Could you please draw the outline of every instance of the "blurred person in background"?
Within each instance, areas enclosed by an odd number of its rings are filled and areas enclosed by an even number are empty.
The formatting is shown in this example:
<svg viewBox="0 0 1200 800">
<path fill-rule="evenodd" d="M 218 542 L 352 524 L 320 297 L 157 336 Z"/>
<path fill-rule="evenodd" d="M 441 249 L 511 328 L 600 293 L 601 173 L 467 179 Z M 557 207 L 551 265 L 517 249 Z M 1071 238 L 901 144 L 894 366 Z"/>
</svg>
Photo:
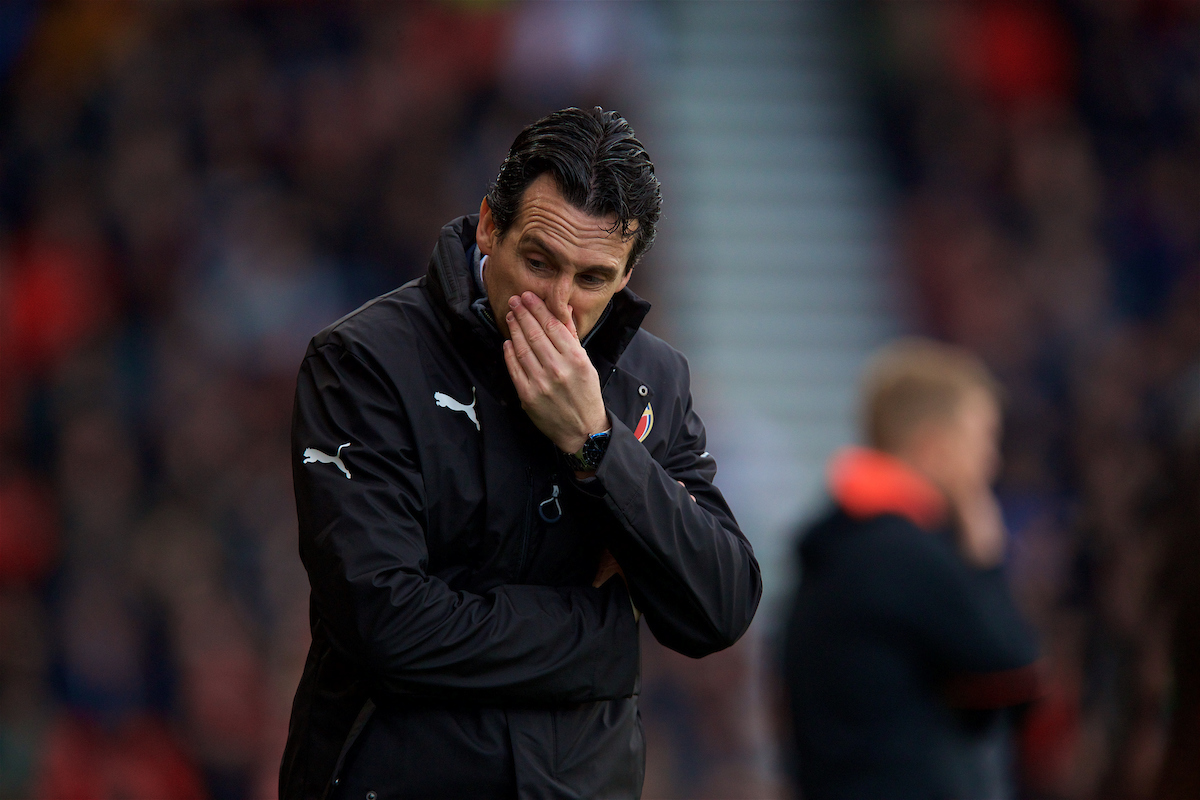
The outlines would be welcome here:
<svg viewBox="0 0 1200 800">
<path fill-rule="evenodd" d="M 1041 800 L 1196 796 L 1194 766 L 1195 643 L 1186 634 L 1200 574 L 1194 567 L 1194 489 L 1164 422 L 1173 388 L 1200 363 L 1200 102 L 1194 88 L 1200 80 L 1200 5 L 1190 0 L 1131 0 L 1127 2 L 996 0 L 876 0 L 870 38 L 880 126 L 897 190 L 898 251 L 917 299 L 913 322 L 921 330 L 979 353 L 1006 389 L 1004 465 L 995 489 L 1011 534 L 1007 571 L 1018 606 L 1037 629 L 1047 661 L 1045 696 L 1023 719 L 1019 742 L 1020 795 Z"/>
<path fill-rule="evenodd" d="M 1000 408 L 996 384 L 980 361 L 961 349 L 925 340 L 906 340 L 887 347 L 869 368 L 864 387 L 864 435 L 869 447 L 845 449 L 831 462 L 829 487 L 835 508 L 805 531 L 800 541 L 801 582 L 787 624 L 783 667 L 791 703 L 799 783 L 804 798 L 996 798 L 1013 796 L 1005 748 L 988 747 L 998 721 L 988 713 L 1035 699 L 1037 646 L 1013 604 L 1001 570 L 1007 535 L 991 485 L 998 468 Z"/>
<path fill-rule="evenodd" d="M 313 337 L 298 378 L 291 445 L 302 557 L 311 583 L 312 648 L 296 696 L 280 780 L 280 797 L 638 797 L 644 776 L 644 742 L 638 711 L 639 615 L 662 644 L 696 658 L 733 645 L 750 624 L 762 592 L 758 563 L 713 480 L 717 469 L 692 402 L 687 365 L 680 353 L 639 327 L 650 306 L 626 288 L 632 271 L 653 241 L 662 201 L 653 163 L 624 117 L 599 108 L 558 110 L 519 133 L 476 215 L 457 218 L 443 228 L 426 276 L 378 298 Z"/>
</svg>

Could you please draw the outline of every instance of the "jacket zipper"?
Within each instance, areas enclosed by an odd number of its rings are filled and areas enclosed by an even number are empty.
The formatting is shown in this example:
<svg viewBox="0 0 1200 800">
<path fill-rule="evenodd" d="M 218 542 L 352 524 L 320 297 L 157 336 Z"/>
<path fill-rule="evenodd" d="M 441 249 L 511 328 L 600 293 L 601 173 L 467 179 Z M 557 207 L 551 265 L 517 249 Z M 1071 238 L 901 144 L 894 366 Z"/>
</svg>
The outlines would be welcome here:
<svg viewBox="0 0 1200 800">
<path fill-rule="evenodd" d="M 562 509 L 559 500 L 560 490 L 556 481 L 552 485 L 552 494 L 538 504 L 538 513 L 542 520 L 549 524 L 553 524 L 559 521 L 562 516 Z"/>
<path fill-rule="evenodd" d="M 557 523 L 563 515 L 560 497 L 560 488 L 556 479 L 551 482 L 551 494 L 539 503 L 536 498 L 533 466 L 526 469 L 529 492 L 524 523 L 517 574 L 517 581 L 525 581 L 529 542 L 536 516 L 540 516 L 547 525 Z"/>
<path fill-rule="evenodd" d="M 527 551 L 533 520 L 535 501 L 533 475 L 533 468 L 528 466 L 526 470 L 528 487 L 528 500 L 525 517 L 518 565 L 517 576 L 518 581 L 524 580 L 525 564 L 527 556 Z"/>
<path fill-rule="evenodd" d="M 539 503 L 537 508 L 538 514 L 545 523 L 552 524 L 557 523 L 563 516 L 558 482 L 556 477 L 552 477 L 551 487 L 552 494 Z M 557 463 L 558 453 L 557 448 L 552 444 L 550 445 L 551 465 Z"/>
</svg>

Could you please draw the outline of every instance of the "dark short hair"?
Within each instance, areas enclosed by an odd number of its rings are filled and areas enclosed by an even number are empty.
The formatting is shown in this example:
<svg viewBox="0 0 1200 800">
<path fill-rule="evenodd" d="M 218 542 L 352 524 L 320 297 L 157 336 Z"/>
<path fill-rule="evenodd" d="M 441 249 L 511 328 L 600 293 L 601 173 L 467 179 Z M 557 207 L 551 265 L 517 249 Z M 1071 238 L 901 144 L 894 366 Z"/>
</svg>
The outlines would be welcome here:
<svg viewBox="0 0 1200 800">
<path fill-rule="evenodd" d="M 515 139 L 497 177 L 488 188 L 487 199 L 498 234 L 502 236 L 516 219 L 524 193 L 531 183 L 543 174 L 550 174 L 566 200 L 573 206 L 593 216 L 614 216 L 618 219 L 612 230 L 619 229 L 623 238 L 633 237 L 634 242 L 626 264 L 626 272 L 637 263 L 653 243 L 661 210 L 660 184 L 654 173 L 654 165 L 629 124 L 620 114 L 595 107 L 589 110 L 569 108 L 554 112 L 524 128 Z"/>
</svg>

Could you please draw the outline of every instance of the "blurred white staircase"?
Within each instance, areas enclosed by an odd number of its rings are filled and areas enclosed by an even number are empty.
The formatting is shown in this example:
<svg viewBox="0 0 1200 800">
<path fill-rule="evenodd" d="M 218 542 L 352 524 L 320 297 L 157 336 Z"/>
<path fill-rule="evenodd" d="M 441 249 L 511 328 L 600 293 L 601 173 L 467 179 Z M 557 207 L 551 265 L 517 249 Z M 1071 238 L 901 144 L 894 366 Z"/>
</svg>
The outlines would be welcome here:
<svg viewBox="0 0 1200 800">
<path fill-rule="evenodd" d="M 788 586 L 791 538 L 797 522 L 821 507 L 824 464 L 833 449 L 854 439 L 857 377 L 868 354 L 897 330 L 892 284 L 885 258 L 884 179 L 867 133 L 865 116 L 851 90 L 842 47 L 835 36 L 833 1 L 676 2 L 662 5 L 665 39 L 654 82 L 656 145 L 665 198 L 662 248 L 670 253 L 670 268 L 661 293 L 673 340 L 690 357 L 698 411 L 705 418 L 720 471 L 718 480 L 762 562 L 767 593 L 762 610 L 769 620 L 773 600 Z"/>
</svg>

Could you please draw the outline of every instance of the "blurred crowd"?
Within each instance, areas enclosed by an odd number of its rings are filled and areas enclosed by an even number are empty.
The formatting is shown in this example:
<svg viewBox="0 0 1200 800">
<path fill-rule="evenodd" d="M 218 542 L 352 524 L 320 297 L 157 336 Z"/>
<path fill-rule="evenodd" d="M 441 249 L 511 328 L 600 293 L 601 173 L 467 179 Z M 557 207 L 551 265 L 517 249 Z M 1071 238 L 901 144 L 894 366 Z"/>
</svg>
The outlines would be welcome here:
<svg viewBox="0 0 1200 800">
<path fill-rule="evenodd" d="M 77 1 L 0 4 L 0 613 L 0 798 L 273 798 L 288 716 L 309 641 L 306 577 L 298 559 L 287 434 L 296 371 L 310 336 L 365 300 L 423 273 L 439 228 L 453 217 L 474 211 L 517 130 L 552 108 L 584 102 L 621 108 L 636 44 L 607 4 L 411 3 L 166 3 Z"/>
<path fill-rule="evenodd" d="M 1048 696 L 1029 711 L 1021 728 L 1017 770 L 1023 798 L 1200 797 L 1200 424 L 1200 4 L 1183 0 L 1104 0 L 933 2 L 883 1 L 870 4 L 869 22 L 876 105 L 898 185 L 899 253 L 924 330 L 979 352 L 1002 379 L 1007 395 L 1005 466 L 998 490 L 1012 536 L 1008 568 L 1015 594 L 1041 636 L 1048 667 Z"/>
</svg>

